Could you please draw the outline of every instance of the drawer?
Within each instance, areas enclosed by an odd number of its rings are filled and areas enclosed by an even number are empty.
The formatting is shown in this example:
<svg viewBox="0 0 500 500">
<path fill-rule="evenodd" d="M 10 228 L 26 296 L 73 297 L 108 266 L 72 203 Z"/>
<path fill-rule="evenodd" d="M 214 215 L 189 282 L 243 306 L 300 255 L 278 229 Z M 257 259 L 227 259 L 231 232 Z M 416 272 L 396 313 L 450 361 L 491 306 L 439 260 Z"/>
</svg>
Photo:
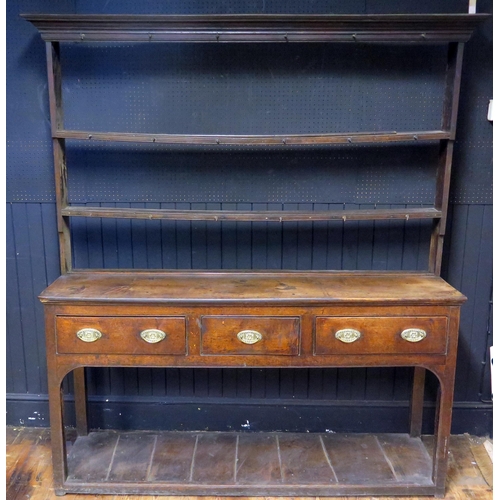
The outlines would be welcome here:
<svg viewBox="0 0 500 500">
<path fill-rule="evenodd" d="M 233 316 L 232 316 L 202 316 L 201 321 L 202 330 L 201 353 L 207 355 L 275 355 L 294 356 L 299 354 L 300 326 L 300 319 L 296 317 Z"/>
<path fill-rule="evenodd" d="M 315 354 L 319 355 L 334 354 L 396 354 L 400 353 L 421 354 L 446 354 L 447 348 L 448 318 L 444 317 L 317 317 L 315 327 Z M 405 336 L 409 337 L 409 341 L 402 336 L 403 331 L 407 331 Z M 343 337 L 344 341 L 336 337 Z M 344 335 L 340 332 L 344 331 Z"/>
<path fill-rule="evenodd" d="M 57 352 L 62 353 L 91 353 L 114 354 L 149 354 L 186 355 L 186 323 L 184 317 L 101 317 L 57 316 L 56 324 Z"/>
</svg>

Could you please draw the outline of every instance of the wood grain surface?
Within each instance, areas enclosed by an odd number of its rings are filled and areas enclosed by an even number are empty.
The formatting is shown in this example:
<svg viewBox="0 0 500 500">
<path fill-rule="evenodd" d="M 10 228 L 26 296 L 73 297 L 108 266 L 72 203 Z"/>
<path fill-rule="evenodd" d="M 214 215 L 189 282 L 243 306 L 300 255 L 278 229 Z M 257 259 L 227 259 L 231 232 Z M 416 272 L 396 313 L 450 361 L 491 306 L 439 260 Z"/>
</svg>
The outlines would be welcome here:
<svg viewBox="0 0 500 500">
<path fill-rule="evenodd" d="M 395 302 L 399 305 L 412 304 L 459 304 L 466 300 L 464 296 L 440 278 L 432 274 L 399 272 L 334 272 L 320 271 L 274 272 L 270 271 L 256 272 L 222 272 L 142 271 L 98 271 L 89 270 L 71 272 L 59 278 L 39 295 L 42 302 L 82 303 L 96 301 L 103 303 L 216 303 L 233 302 L 244 303 L 326 303 L 375 304 L 388 305 Z"/>
<path fill-rule="evenodd" d="M 50 444 L 50 433 L 48 429 L 19 428 L 7 427 L 7 481 L 6 500 L 19 500 L 29 498 L 33 500 L 48 500 L 57 498 L 53 489 Z M 466 435 L 451 436 L 450 454 L 446 500 L 489 500 L 493 498 L 492 491 L 483 477 L 471 451 L 471 437 Z M 154 464 L 160 464 L 171 473 L 177 474 L 177 479 L 184 480 L 189 476 L 194 445 L 195 433 L 176 433 L 183 442 L 177 442 L 177 450 L 182 450 L 183 454 L 178 467 L 172 460 L 159 455 L 157 450 L 161 448 L 158 440 L 155 453 Z M 167 497 L 123 495 L 78 495 L 68 494 L 64 497 L 68 500 L 141 500 L 180 499 L 191 500 L 196 497 Z M 287 460 L 288 446 L 286 440 L 292 438 L 288 435 L 280 434 L 281 468 L 285 471 L 292 466 L 287 475 L 296 472 L 301 462 L 290 456 Z M 317 447 L 313 436 L 304 434 L 304 443 L 309 442 L 304 447 L 308 457 L 317 456 L 315 463 L 319 465 L 323 464 L 322 451 Z M 256 463 L 250 461 L 245 471 L 242 465 L 239 470 L 242 479 L 251 480 L 252 474 L 257 473 Z M 401 454 L 401 447 L 390 440 L 390 434 L 378 440 L 387 452 L 388 447 L 397 446 L 397 453 Z M 239 457 L 244 458 L 248 453 L 244 439 L 252 434 L 241 434 Z M 276 457 L 268 466 L 266 478 L 276 478 Z M 261 450 L 270 449 L 275 445 L 259 436 L 257 439 Z M 432 448 L 432 436 L 425 436 L 424 441 L 430 451 Z M 117 435 L 107 430 L 106 435 L 112 438 L 110 444 L 117 439 Z M 399 467 L 392 456 L 391 461 L 397 474 Z M 304 470 L 301 477 L 307 482 L 308 471 Z M 74 430 L 69 429 L 70 440 L 74 441 Z M 407 461 L 406 456 L 400 456 L 399 465 Z M 151 477 L 156 476 L 158 470 L 153 467 L 151 471 Z M 173 447 L 174 443 L 169 435 L 168 441 Z M 405 500 L 417 500 L 410 497 L 404 496 Z M 217 497 L 205 497 L 209 500 L 216 500 Z M 328 474 L 329 467 L 321 473 Z M 386 500 L 390 497 L 377 497 Z M 277 457 L 277 450 L 272 452 Z M 243 497 L 249 500 L 254 497 Z M 353 497 L 342 497 L 346 500 Z M 296 500 L 304 500 L 300 496 Z M 224 500 L 224 496 L 217 498 Z"/>
</svg>

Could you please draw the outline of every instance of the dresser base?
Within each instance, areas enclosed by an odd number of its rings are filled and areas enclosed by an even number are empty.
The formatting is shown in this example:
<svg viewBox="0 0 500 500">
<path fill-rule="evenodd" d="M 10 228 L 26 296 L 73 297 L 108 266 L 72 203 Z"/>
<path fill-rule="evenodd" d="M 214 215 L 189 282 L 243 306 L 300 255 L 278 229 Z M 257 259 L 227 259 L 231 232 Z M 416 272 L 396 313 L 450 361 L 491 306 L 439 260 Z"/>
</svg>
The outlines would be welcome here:
<svg viewBox="0 0 500 500">
<path fill-rule="evenodd" d="M 169 432 L 134 431 L 130 432 L 100 431 L 78 438 L 68 449 L 68 477 L 59 493 L 132 494 L 166 495 L 267 496 L 432 495 L 437 493 L 432 480 L 432 450 L 427 450 L 420 438 L 411 438 L 407 434 L 273 433 Z"/>
<path fill-rule="evenodd" d="M 255 496 L 444 495 L 458 337 L 459 311 L 465 297 L 438 277 L 425 273 L 331 272 L 133 272 L 102 271 L 69 273 L 57 279 L 41 296 L 45 309 L 55 492 L 168 495 Z M 82 367 L 209 368 L 330 368 L 402 366 L 416 367 L 409 428 L 412 437 L 391 434 L 375 436 L 334 434 L 243 433 L 92 433 L 87 436 L 85 389 Z M 422 418 L 424 370 L 430 371 L 439 379 L 435 426 L 435 447 L 426 452 L 419 437 Z M 77 370 L 75 389 L 79 439 L 71 447 L 65 445 L 62 382 L 67 373 Z"/>
</svg>

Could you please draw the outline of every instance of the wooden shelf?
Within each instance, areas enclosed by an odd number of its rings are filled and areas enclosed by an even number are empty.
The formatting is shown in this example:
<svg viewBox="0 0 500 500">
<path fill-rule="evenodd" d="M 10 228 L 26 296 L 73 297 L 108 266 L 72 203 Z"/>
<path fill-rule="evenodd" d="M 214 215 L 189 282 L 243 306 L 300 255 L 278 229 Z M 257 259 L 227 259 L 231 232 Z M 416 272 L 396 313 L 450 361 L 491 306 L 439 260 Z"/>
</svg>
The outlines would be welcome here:
<svg viewBox="0 0 500 500">
<path fill-rule="evenodd" d="M 154 209 L 119 208 L 68 206 L 61 209 L 62 216 L 76 217 L 143 219 L 156 220 L 160 219 L 173 220 L 209 221 L 251 221 L 276 222 L 297 221 L 366 220 L 407 219 L 438 219 L 442 217 L 442 212 L 433 208 L 377 209 L 355 210 L 309 211 L 254 211 L 196 210 Z"/>
<path fill-rule="evenodd" d="M 389 143 L 396 142 L 444 140 L 452 138 L 450 132 L 442 130 L 428 131 L 400 132 L 393 131 L 385 132 L 369 132 L 329 134 L 261 135 L 206 135 L 172 134 L 125 133 L 111 132 L 102 132 L 67 130 L 56 130 L 53 134 L 53 138 L 98 141 L 172 144 L 211 145 L 317 145 L 363 143 Z"/>
<path fill-rule="evenodd" d="M 421 439 L 402 434 L 334 434 L 187 432 L 128 432 L 100 431 L 78 438 L 71 448 L 68 459 L 69 474 L 65 487 L 67 492 L 130 494 L 129 481 L 136 481 L 135 490 L 139 494 L 240 495 L 332 496 L 366 494 L 366 482 L 370 483 L 370 494 L 431 495 L 436 490 L 432 478 L 432 461 Z M 362 480 L 359 471 L 360 465 L 363 469 Z"/>
<path fill-rule="evenodd" d="M 103 42 L 107 41 L 132 42 L 402 42 L 421 43 L 464 42 L 468 40 L 476 26 L 490 14 L 418 14 L 366 15 L 261 15 L 96 15 L 22 14 L 22 16 L 36 26 L 45 41 L 84 42 Z"/>
</svg>

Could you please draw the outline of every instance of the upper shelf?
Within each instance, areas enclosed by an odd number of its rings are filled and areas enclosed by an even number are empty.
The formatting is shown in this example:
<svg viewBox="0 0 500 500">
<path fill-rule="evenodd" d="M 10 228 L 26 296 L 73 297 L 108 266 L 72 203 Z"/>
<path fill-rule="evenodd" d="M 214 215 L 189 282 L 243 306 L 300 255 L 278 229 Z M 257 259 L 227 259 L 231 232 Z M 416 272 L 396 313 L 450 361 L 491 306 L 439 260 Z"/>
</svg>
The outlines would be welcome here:
<svg viewBox="0 0 500 500">
<path fill-rule="evenodd" d="M 77 131 L 60 129 L 53 132 L 53 138 L 101 141 L 170 144 L 226 145 L 325 145 L 359 143 L 384 143 L 416 141 L 429 141 L 453 139 L 454 135 L 448 131 L 440 130 L 404 132 L 391 131 L 385 132 L 369 132 L 310 134 L 280 135 L 210 135 L 164 134 L 131 133 L 109 132 Z"/>
<path fill-rule="evenodd" d="M 273 14 L 245 15 L 97 15 L 21 14 L 22 17 L 34 24 L 46 41 L 81 42 L 107 42 L 111 41 L 126 42 L 402 42 L 421 43 L 464 42 L 468 40 L 479 23 L 488 18 L 490 14 L 407 14 L 375 15 L 277 15 Z"/>
</svg>

